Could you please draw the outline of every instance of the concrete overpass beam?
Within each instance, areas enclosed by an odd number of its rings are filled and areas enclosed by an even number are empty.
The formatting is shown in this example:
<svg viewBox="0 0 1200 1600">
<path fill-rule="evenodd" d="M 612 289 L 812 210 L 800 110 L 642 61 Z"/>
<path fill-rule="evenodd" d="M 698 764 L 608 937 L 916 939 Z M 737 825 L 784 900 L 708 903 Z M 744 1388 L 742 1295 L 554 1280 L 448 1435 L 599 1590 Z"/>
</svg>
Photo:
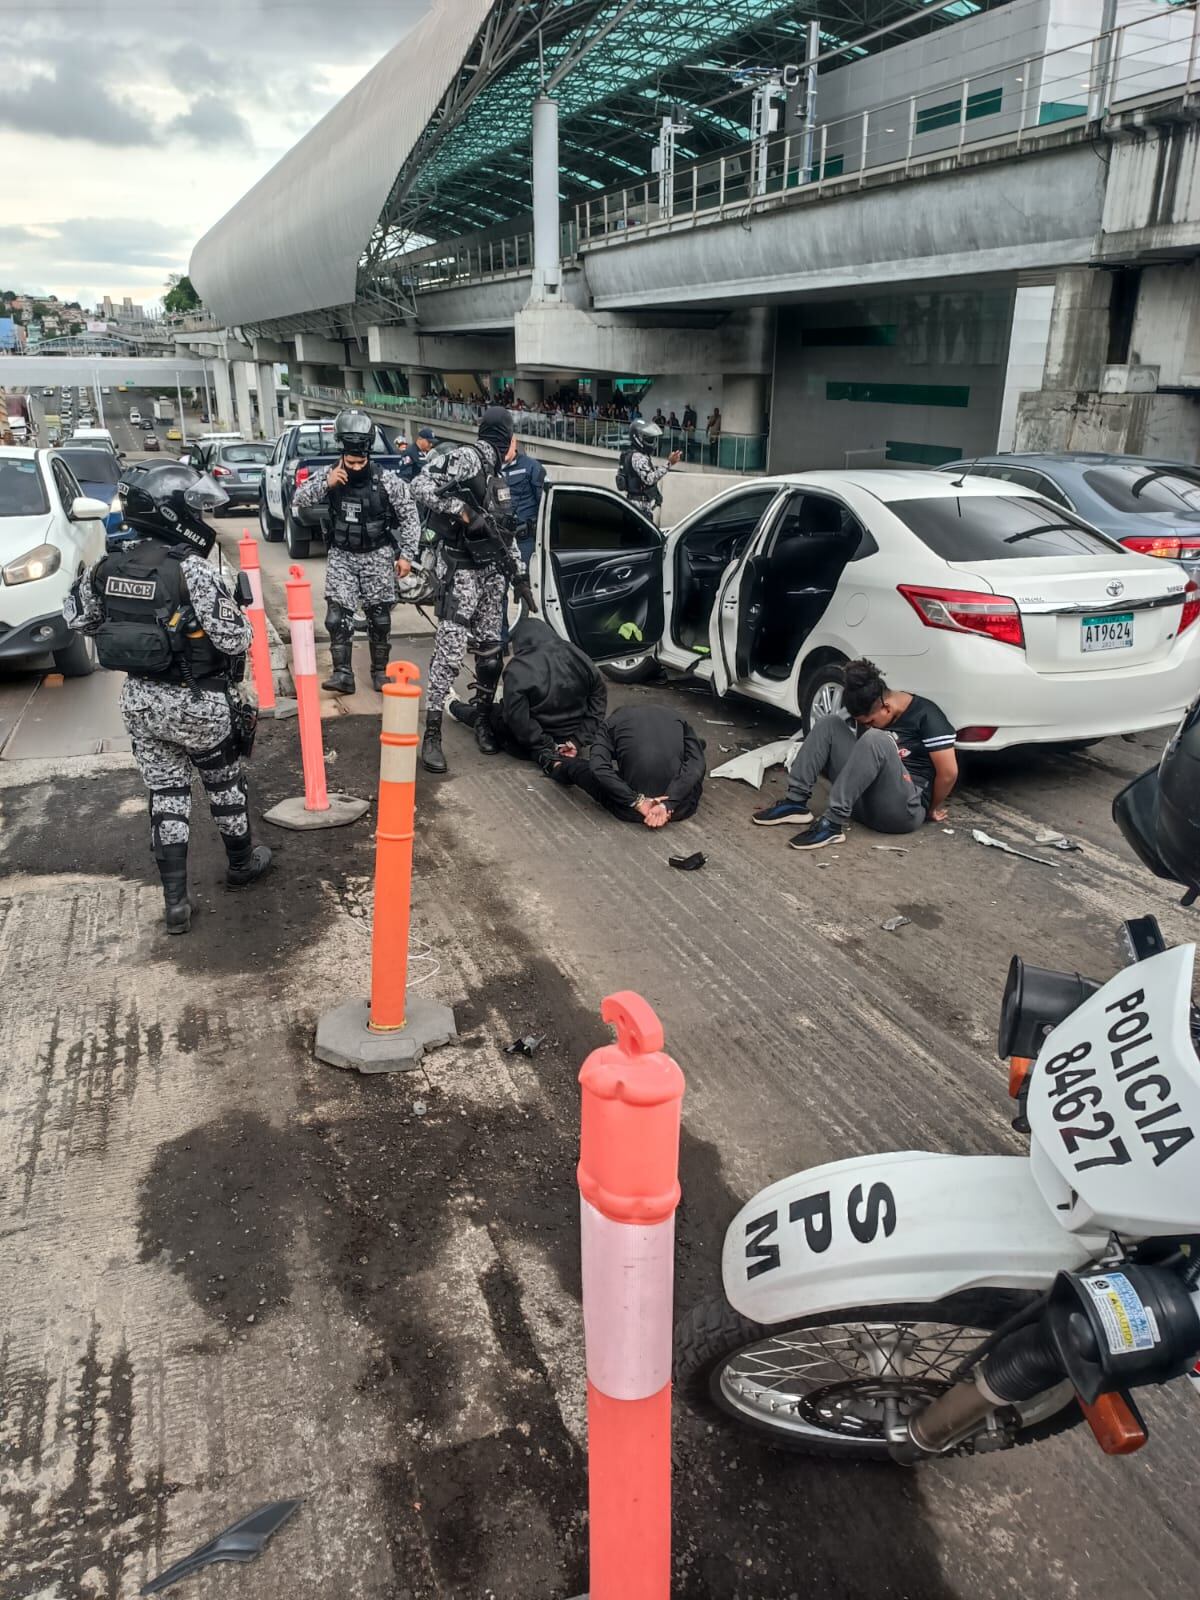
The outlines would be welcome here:
<svg viewBox="0 0 1200 1600">
<path fill-rule="evenodd" d="M 371 325 L 368 330 L 369 364 L 461 372 L 502 370 L 513 363 L 513 344 L 508 336 L 421 334 L 410 329 L 383 325 Z"/>
<path fill-rule="evenodd" d="M 517 367 L 584 372 L 695 375 L 717 372 L 763 375 L 772 369 L 771 313 L 757 308 L 698 326 L 662 325 L 661 318 L 609 312 L 587 312 L 569 306 L 531 303 L 514 319 Z"/>
<path fill-rule="evenodd" d="M 255 338 L 252 343 L 253 360 L 259 364 L 265 363 L 287 362 L 292 358 L 289 346 L 282 341 L 269 339 Z"/>
<path fill-rule="evenodd" d="M 304 333 L 295 335 L 296 357 L 300 363 L 333 366 L 339 369 L 346 364 L 346 351 L 343 343 L 318 335 Z"/>
</svg>

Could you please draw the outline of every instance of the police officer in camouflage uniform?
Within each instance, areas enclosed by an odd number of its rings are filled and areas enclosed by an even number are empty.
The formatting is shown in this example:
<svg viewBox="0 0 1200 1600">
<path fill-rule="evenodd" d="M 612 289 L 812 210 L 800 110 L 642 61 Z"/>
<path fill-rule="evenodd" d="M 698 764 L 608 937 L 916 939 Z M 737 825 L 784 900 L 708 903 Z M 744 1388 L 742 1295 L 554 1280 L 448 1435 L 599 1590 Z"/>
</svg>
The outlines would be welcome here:
<svg viewBox="0 0 1200 1600">
<path fill-rule="evenodd" d="M 487 755 L 499 750 L 488 712 L 494 701 L 502 667 L 501 624 L 510 580 L 531 611 L 535 609 L 514 535 L 511 493 L 499 469 L 517 450 L 511 413 L 502 406 L 489 406 L 480 417 L 477 441 L 434 456 L 412 485 L 412 495 L 427 512 L 437 538 L 437 575 L 441 588 L 437 609 L 438 627 L 426 694 L 426 718 L 421 760 L 428 771 L 441 774 L 448 770 L 441 744 L 444 703 L 463 663 L 469 640 L 473 643 L 475 670 L 473 725 L 478 748 Z"/>
<path fill-rule="evenodd" d="M 672 451 L 665 462 L 655 463 L 652 453 L 662 435 L 657 424 L 638 418 L 631 422 L 629 431 L 630 447 L 621 453 L 616 485 L 631 502 L 653 518 L 662 501 L 662 493 L 658 486 L 661 479 L 682 458 L 679 450 Z"/>
<path fill-rule="evenodd" d="M 369 460 L 377 429 L 365 411 L 348 409 L 338 413 L 334 430 L 343 454 L 335 466 L 319 469 L 294 491 L 293 508 L 302 509 L 328 503 L 330 515 L 329 542 L 324 593 L 333 671 L 322 687 L 338 694 L 355 693 L 352 654 L 355 612 L 361 604 L 367 620 L 372 685 L 378 691 L 384 687 L 390 651 L 391 610 L 397 599 L 396 578 L 407 576 L 417 553 L 422 530 L 409 488 L 397 472 L 381 470 Z"/>
<path fill-rule="evenodd" d="M 227 885 L 240 888 L 260 878 L 272 859 L 268 847 L 252 845 L 246 788 L 240 763 L 242 711 L 230 690 L 242 677 L 252 630 L 224 579 L 206 559 L 216 536 L 201 515 L 229 503 L 218 483 L 183 464 L 147 462 L 125 468 L 118 489 L 125 521 L 139 536 L 77 577 L 63 608 L 69 626 L 94 636 L 101 665 L 128 673 L 120 698 L 121 711 L 149 798 L 152 848 L 163 884 L 166 932 L 180 935 L 190 928 L 187 868 L 193 769 L 198 772 L 228 857 Z"/>
</svg>

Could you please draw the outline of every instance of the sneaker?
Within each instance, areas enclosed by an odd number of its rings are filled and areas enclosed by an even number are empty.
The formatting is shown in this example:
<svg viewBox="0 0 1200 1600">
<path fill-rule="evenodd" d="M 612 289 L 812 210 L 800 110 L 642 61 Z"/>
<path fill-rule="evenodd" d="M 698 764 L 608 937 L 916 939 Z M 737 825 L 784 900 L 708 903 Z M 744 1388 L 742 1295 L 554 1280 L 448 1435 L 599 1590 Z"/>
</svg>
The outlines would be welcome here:
<svg viewBox="0 0 1200 1600">
<path fill-rule="evenodd" d="M 845 837 L 845 830 L 840 824 L 827 818 L 820 818 L 789 840 L 789 848 L 799 850 L 808 850 L 821 848 L 828 845 L 844 843 Z"/>
<path fill-rule="evenodd" d="M 813 822 L 813 816 L 804 804 L 785 800 L 755 811 L 752 815 L 752 822 L 757 825 L 771 826 L 780 824 L 803 825 Z"/>
</svg>

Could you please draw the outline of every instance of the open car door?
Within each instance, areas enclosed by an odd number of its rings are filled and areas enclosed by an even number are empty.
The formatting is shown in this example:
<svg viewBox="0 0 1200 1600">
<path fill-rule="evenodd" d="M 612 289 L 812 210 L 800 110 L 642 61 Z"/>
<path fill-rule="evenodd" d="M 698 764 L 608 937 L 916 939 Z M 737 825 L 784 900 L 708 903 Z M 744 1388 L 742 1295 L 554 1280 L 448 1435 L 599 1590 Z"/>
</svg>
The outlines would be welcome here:
<svg viewBox="0 0 1200 1600">
<path fill-rule="evenodd" d="M 732 562 L 722 578 L 710 619 L 709 634 L 714 686 L 718 694 L 724 696 L 736 682 L 750 676 L 751 655 L 764 607 L 769 563 L 759 540 L 752 553 Z"/>
<path fill-rule="evenodd" d="M 547 483 L 540 507 L 532 585 L 544 619 L 560 634 L 597 661 L 648 654 L 660 644 L 664 628 L 664 536 L 652 521 L 615 491 L 592 485 Z"/>
</svg>

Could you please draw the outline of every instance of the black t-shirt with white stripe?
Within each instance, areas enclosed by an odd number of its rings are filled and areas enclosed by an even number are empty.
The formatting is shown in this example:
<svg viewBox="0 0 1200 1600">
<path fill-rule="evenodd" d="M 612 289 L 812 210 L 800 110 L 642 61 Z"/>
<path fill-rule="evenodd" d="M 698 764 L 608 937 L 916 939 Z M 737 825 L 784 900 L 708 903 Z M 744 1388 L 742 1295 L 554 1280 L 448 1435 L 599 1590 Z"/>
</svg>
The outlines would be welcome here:
<svg viewBox="0 0 1200 1600">
<path fill-rule="evenodd" d="M 935 769 L 929 753 L 954 748 L 956 732 L 943 712 L 935 703 L 919 695 L 913 695 L 909 707 L 885 730 L 895 739 L 903 765 L 917 788 L 927 797 L 932 788 Z"/>
</svg>

